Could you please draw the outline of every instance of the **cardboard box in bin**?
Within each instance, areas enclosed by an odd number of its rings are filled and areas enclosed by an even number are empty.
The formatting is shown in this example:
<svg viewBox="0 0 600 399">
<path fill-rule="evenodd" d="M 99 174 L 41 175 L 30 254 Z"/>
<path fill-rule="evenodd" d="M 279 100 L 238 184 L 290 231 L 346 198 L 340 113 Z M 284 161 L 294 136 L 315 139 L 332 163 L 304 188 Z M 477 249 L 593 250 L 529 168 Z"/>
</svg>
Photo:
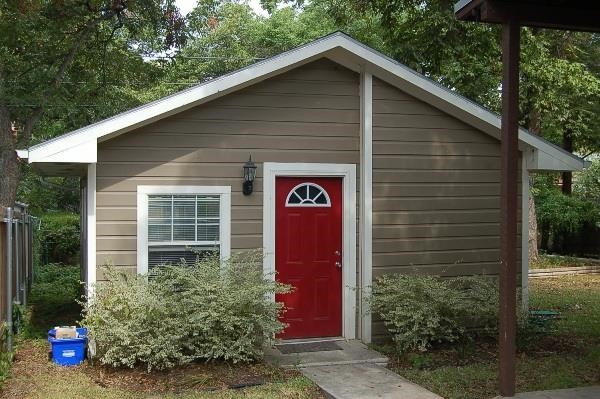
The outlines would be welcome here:
<svg viewBox="0 0 600 399">
<path fill-rule="evenodd" d="M 67 327 L 55 327 L 55 338 L 58 339 L 66 339 L 77 338 L 77 331 L 75 326 L 71 326 Z"/>
</svg>

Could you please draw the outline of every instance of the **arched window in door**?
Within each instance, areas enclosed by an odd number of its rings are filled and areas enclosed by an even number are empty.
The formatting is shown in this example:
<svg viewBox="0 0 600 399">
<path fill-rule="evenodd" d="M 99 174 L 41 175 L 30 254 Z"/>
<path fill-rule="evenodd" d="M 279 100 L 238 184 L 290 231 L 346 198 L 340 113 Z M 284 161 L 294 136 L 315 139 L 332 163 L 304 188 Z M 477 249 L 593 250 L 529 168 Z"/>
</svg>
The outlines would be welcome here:
<svg viewBox="0 0 600 399">
<path fill-rule="evenodd" d="M 291 207 L 330 207 L 331 205 L 329 196 L 325 190 L 320 186 L 314 183 L 308 182 L 307 182 L 296 185 L 288 194 L 286 201 L 286 206 Z"/>
</svg>

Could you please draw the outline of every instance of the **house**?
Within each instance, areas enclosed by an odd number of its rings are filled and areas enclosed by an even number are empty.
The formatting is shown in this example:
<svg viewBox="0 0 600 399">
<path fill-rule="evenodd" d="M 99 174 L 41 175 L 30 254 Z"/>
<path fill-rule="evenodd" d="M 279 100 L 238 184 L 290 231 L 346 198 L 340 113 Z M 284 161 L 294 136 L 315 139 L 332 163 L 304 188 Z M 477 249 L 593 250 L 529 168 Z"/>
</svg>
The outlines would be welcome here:
<svg viewBox="0 0 600 399">
<path fill-rule="evenodd" d="M 286 338 L 341 336 L 368 342 L 384 334 L 382 322 L 371 320 L 363 295 L 376 277 L 389 272 L 449 275 L 495 274 L 499 268 L 500 121 L 498 116 L 339 32 L 205 83 L 72 132 L 20 152 L 37 170 L 49 175 L 82 176 L 84 268 L 88 288 L 104 278 L 97 266 L 108 263 L 140 274 L 165 261 L 186 256 L 187 247 L 217 248 L 222 257 L 247 249 L 265 248 L 264 271 L 299 288 L 284 300 L 288 306 Z M 520 130 L 520 185 L 522 193 L 521 254 L 522 286 L 527 289 L 527 219 L 528 172 L 538 170 L 580 170 L 583 160 L 526 131 Z M 258 167 L 252 194 L 242 194 L 243 167 L 250 155 Z"/>
</svg>

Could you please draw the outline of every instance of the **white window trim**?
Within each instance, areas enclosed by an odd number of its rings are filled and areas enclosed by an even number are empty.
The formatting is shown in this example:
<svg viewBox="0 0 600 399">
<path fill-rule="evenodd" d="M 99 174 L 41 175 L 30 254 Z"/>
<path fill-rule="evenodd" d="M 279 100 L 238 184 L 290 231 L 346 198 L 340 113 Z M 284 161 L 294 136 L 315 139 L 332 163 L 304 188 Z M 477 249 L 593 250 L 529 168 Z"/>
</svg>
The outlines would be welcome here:
<svg viewBox="0 0 600 399">
<path fill-rule="evenodd" d="M 280 176 L 308 176 L 331 177 L 342 177 L 343 207 L 342 234 L 343 238 L 342 273 L 342 332 L 344 338 L 351 339 L 356 338 L 356 305 L 357 301 L 356 266 L 356 165 L 350 164 L 300 163 L 281 163 L 265 162 L 263 166 L 264 185 L 263 202 L 263 244 L 264 250 L 263 271 L 266 278 L 275 279 L 275 177 Z"/>
<path fill-rule="evenodd" d="M 137 186 L 137 273 L 144 274 L 148 272 L 148 196 L 156 194 L 169 195 L 187 194 L 192 195 L 220 195 L 220 256 L 222 260 L 229 258 L 231 250 L 231 186 L 175 186 L 159 185 L 157 186 Z"/>
</svg>

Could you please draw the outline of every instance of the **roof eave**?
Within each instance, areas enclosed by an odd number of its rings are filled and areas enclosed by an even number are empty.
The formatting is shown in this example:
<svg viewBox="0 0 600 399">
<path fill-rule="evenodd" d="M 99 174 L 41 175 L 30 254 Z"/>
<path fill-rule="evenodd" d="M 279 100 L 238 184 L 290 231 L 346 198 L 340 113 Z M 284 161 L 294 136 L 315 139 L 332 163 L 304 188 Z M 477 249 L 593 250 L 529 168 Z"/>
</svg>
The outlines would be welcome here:
<svg viewBox="0 0 600 399">
<path fill-rule="evenodd" d="M 355 71 L 368 70 L 378 77 L 416 97 L 499 139 L 501 118 L 477 104 L 445 88 L 392 59 L 372 49 L 342 33 L 337 32 L 297 48 L 202 84 L 147 104 L 32 147 L 28 151 L 29 162 L 54 162 L 61 160 L 66 162 L 85 163 L 97 162 L 97 143 L 110 139 L 124 133 L 223 96 L 229 93 L 262 81 L 319 58 L 327 57 Z M 544 152 L 564 159 L 562 163 L 581 169 L 584 163 L 581 159 L 522 129 L 518 133 L 521 141 Z"/>
</svg>

